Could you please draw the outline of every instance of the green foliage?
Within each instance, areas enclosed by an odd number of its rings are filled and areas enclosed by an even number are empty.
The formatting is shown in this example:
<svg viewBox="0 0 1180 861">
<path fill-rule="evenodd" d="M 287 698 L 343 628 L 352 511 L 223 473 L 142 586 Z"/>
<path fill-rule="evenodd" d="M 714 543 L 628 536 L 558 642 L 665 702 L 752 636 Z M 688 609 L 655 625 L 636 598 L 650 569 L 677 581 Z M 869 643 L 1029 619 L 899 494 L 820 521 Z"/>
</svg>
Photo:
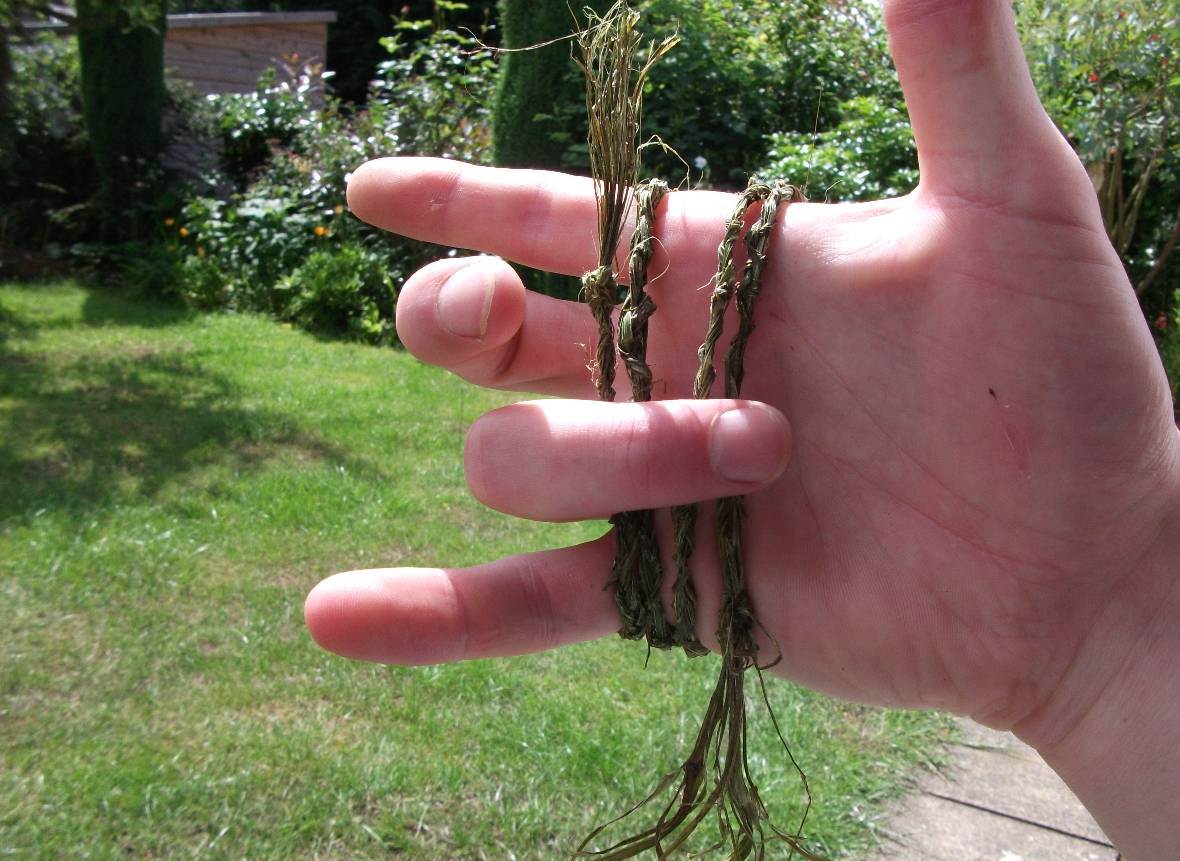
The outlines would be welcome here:
<svg viewBox="0 0 1180 861">
<path fill-rule="evenodd" d="M 1103 0 L 1023 0 L 1018 5 L 1019 19 L 1033 75 L 1046 108 L 1077 150 L 1094 179 L 1107 230 L 1142 295 L 1150 317 L 1180 285 L 1180 264 L 1159 260 L 1168 241 L 1180 227 L 1180 6 L 1136 0 L 1112 4 Z"/>
<path fill-rule="evenodd" d="M 783 132 L 770 135 L 767 162 L 758 174 L 767 177 L 779 177 L 804 186 L 811 198 L 831 200 L 868 200 L 906 194 L 916 185 L 918 177 L 916 148 L 905 107 L 888 104 L 875 97 L 866 96 L 848 100 L 840 105 L 841 122 L 833 129 L 815 135 L 798 132 Z"/>
<path fill-rule="evenodd" d="M 105 247 L 106 255 L 103 262 L 108 265 L 114 264 L 122 287 L 132 296 L 141 297 L 166 295 L 173 291 L 178 277 L 178 260 L 168 247 L 158 241 L 140 241 Z"/>
<path fill-rule="evenodd" d="M 78 53 L 75 41 L 46 34 L 13 51 L 14 78 L 9 93 L 11 108 L 9 117 L 15 132 L 0 156 L 0 221 L 0 246 L 40 247 L 51 242 L 67 242 L 88 235 L 89 199 L 96 190 L 94 165 L 83 121 Z"/>
<path fill-rule="evenodd" d="M 876 97 L 889 104 L 901 103 L 900 93 L 891 67 L 877 4 L 868 0 L 787 0 L 642 0 L 644 34 L 655 41 L 676 33 L 682 43 L 651 70 L 645 104 L 644 134 L 658 137 L 666 146 L 647 147 L 643 156 L 648 172 L 673 180 L 689 175 L 693 181 L 725 187 L 743 187 L 748 175 L 762 167 L 767 135 L 776 132 L 810 133 L 835 127 L 842 116 L 829 107 L 859 96 Z M 538 147 L 541 134 L 563 148 L 562 164 L 580 170 L 587 166 L 585 113 L 580 79 L 564 44 L 544 49 L 553 53 L 551 63 L 533 73 L 554 92 L 571 93 L 565 97 L 533 95 L 520 98 L 525 106 L 514 119 L 497 109 L 497 134 L 531 122 L 521 147 Z M 508 71 L 517 60 L 539 64 L 543 50 L 505 56 L 500 98 L 503 102 Z M 567 13 L 552 25 L 558 36 L 573 27 Z M 497 154 L 497 163 L 509 163 Z"/>
<path fill-rule="evenodd" d="M 809 133 L 834 127 L 842 117 L 829 107 L 856 96 L 877 96 L 889 104 L 901 101 L 886 46 L 877 2 L 846 0 L 834 4 L 825 0 L 647 0 L 640 5 L 646 16 L 645 28 L 656 38 L 678 31 L 682 44 L 653 69 L 644 127 L 675 149 L 707 183 L 730 187 L 743 187 L 747 176 L 760 168 L 767 136 L 773 132 Z M 668 177 L 684 176 L 685 168 L 677 159 L 653 152 L 651 160 L 656 172 Z"/>
<path fill-rule="evenodd" d="M 380 42 L 390 56 L 380 64 L 370 90 L 368 126 L 379 129 L 386 155 L 409 154 L 441 156 L 479 163 L 489 162 L 492 90 L 495 74 L 495 60 L 485 51 L 477 50 L 480 42 L 470 34 L 451 29 L 430 20 L 405 17 L 397 19 L 395 33 Z M 462 3 L 435 3 L 440 10 L 462 10 L 468 8 Z"/>
<path fill-rule="evenodd" d="M 313 253 L 301 266 L 276 284 L 275 292 L 290 294 L 285 316 L 302 327 L 314 331 L 333 333 L 346 332 L 369 343 L 389 343 L 396 339 L 394 325 L 395 287 L 388 262 L 360 245 L 348 244 L 334 250 Z"/>
<path fill-rule="evenodd" d="M 255 90 L 249 93 L 229 93 L 211 97 L 210 102 L 214 104 L 214 124 L 223 144 L 223 166 L 232 180 L 240 186 L 253 179 L 256 171 L 268 162 L 275 147 L 288 147 L 315 110 L 315 93 L 322 92 L 317 83 L 316 69 L 296 70 L 289 80 L 280 81 L 274 68 L 264 71 Z"/>
<path fill-rule="evenodd" d="M 226 166 L 240 190 L 228 197 L 200 196 L 190 199 L 166 227 L 180 257 L 178 293 L 195 306 L 262 311 L 321 332 L 331 331 L 376 343 L 394 340 L 392 284 L 400 283 L 417 267 L 442 250 L 372 229 L 345 212 L 345 188 L 352 169 L 375 156 L 412 153 L 486 161 L 488 97 L 492 80 L 489 56 L 464 57 L 472 37 L 422 21 L 399 19 L 397 33 L 383 42 L 391 58 L 381 66 L 366 110 L 348 111 L 336 98 L 315 90 L 315 76 L 300 71 L 282 80 L 266 76 L 254 94 L 212 97 L 213 125 L 225 138 Z"/>
<path fill-rule="evenodd" d="M 316 241 L 317 214 L 298 208 L 295 201 L 281 197 L 267 197 L 258 192 L 226 202 L 213 198 L 197 198 L 186 205 L 175 223 L 178 246 L 185 254 L 212 258 L 221 271 L 230 274 L 231 280 L 227 287 L 230 306 L 242 310 L 256 310 L 282 313 L 285 303 L 276 303 L 271 289 L 283 275 L 297 267 L 313 251 Z M 197 295 L 206 295 L 203 288 Z"/>
<path fill-rule="evenodd" d="M 202 310 L 210 310 L 227 307 L 233 304 L 232 281 L 215 260 L 203 254 L 194 254 L 183 257 L 180 262 L 176 282 L 172 289 L 191 307 Z"/>
</svg>

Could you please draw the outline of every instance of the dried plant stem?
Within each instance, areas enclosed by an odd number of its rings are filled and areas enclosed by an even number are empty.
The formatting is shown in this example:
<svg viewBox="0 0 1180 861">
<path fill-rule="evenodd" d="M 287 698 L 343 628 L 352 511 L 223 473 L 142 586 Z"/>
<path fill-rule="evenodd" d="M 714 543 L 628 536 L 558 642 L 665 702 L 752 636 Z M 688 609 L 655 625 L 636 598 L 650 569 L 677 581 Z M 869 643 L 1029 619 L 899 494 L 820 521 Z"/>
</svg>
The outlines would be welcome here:
<svg viewBox="0 0 1180 861">
<path fill-rule="evenodd" d="M 599 331 L 593 370 L 599 399 L 614 400 L 615 346 L 611 315 L 618 289 L 612 263 L 638 178 L 638 138 L 641 125 L 643 86 L 651 66 L 676 43 L 674 38 L 649 46 L 644 62 L 636 69 L 635 58 L 641 39 L 637 26 L 639 14 L 622 3 L 616 3 L 600 19 L 588 12 L 590 26 L 578 36 L 582 56 L 578 62 L 586 80 L 590 159 L 598 212 L 598 267 L 583 277 L 583 288 Z M 671 644 L 670 629 L 658 604 L 662 570 L 655 538 L 653 512 L 622 512 L 612 517 L 617 547 L 610 580 L 621 615 L 621 636 L 634 639 L 647 635 L 653 646 L 664 648 Z M 650 398 L 651 374 L 646 362 L 647 322 L 656 307 L 645 293 L 646 265 L 652 255 L 650 229 L 656 205 L 667 189 L 662 183 L 641 189 L 637 218 L 644 229 L 633 248 L 632 282 L 619 324 L 619 344 L 636 401 Z"/>
<path fill-rule="evenodd" d="M 726 497 L 717 501 L 716 530 L 724 587 L 718 634 L 719 641 L 725 661 L 741 660 L 753 664 L 757 655 L 753 632 L 755 622 L 745 588 L 741 546 L 744 505 L 742 497 Z M 790 201 L 802 199 L 801 193 L 793 186 L 779 182 L 769 188 L 762 204 L 760 215 L 745 237 L 747 262 L 735 301 L 739 318 L 739 328 L 731 342 L 725 362 L 725 393 L 728 398 L 740 398 L 744 372 L 745 351 L 754 327 L 753 313 L 765 267 L 767 250 L 780 203 L 785 198 Z M 701 391 L 702 381 L 711 382 L 714 320 L 711 315 L 708 335 L 698 355 L 701 361 L 697 377 L 697 392 Z"/>
<path fill-rule="evenodd" d="M 632 67 L 641 38 L 637 26 L 639 14 L 619 1 L 600 18 L 588 10 L 589 26 L 577 35 L 581 56 L 576 60 L 585 77 L 589 133 L 588 144 L 598 212 L 598 267 L 583 276 L 582 286 L 599 330 L 594 367 L 596 387 L 601 400 L 614 400 L 615 353 L 611 312 L 616 301 L 617 283 L 612 265 L 638 176 L 638 136 L 641 124 L 643 87 L 651 66 L 677 43 L 674 38 L 649 47 L 643 64 L 636 70 Z"/>
</svg>

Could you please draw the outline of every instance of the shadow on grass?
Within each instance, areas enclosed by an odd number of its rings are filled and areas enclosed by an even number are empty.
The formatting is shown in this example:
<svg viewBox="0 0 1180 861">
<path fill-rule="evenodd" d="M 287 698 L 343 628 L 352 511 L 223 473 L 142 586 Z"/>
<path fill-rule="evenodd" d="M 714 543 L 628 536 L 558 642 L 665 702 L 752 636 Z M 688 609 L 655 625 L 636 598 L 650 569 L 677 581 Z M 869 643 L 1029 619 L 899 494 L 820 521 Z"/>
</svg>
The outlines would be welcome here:
<svg viewBox="0 0 1180 861">
<path fill-rule="evenodd" d="M 82 320 L 85 325 L 99 327 L 108 325 L 133 326 L 144 328 L 155 328 L 164 327 L 191 320 L 195 312 L 181 304 L 152 298 L 129 299 L 109 290 L 92 289 L 88 291 L 82 310 Z"/>
<path fill-rule="evenodd" d="M 92 511 L 108 504 L 137 502 L 207 467 L 227 467 L 234 472 L 253 470 L 278 457 L 343 465 L 351 474 L 392 483 L 375 464 L 355 458 L 348 451 L 300 428 L 294 417 L 260 407 L 245 406 L 236 383 L 182 352 L 141 347 L 113 354 L 107 352 L 81 356 L 0 351 L 0 488 L 0 521 L 25 516 L 47 507 Z M 102 304 L 101 317 L 112 325 L 138 325 L 145 312 L 117 299 Z M 6 319 L 0 319 L 0 330 L 29 337 L 28 321 Z"/>
</svg>

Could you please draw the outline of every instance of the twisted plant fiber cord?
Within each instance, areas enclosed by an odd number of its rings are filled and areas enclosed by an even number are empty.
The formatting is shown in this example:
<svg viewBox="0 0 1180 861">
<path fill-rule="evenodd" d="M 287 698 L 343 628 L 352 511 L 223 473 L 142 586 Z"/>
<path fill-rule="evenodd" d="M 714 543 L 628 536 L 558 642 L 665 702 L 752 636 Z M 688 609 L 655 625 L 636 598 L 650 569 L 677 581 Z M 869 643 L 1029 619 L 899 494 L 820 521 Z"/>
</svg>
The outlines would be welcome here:
<svg viewBox="0 0 1180 861">
<path fill-rule="evenodd" d="M 616 531 L 616 550 L 609 586 L 613 587 L 621 622 L 620 635 L 629 640 L 646 636 L 652 648 L 668 648 L 675 644 L 671 627 L 664 616 L 661 595 L 663 573 L 655 530 L 654 511 L 646 509 L 616 513 L 610 520 Z M 652 233 L 656 207 L 669 190 L 665 182 L 652 180 L 640 185 L 635 194 L 636 224 L 630 245 L 628 293 L 618 321 L 617 336 L 618 350 L 629 377 L 634 402 L 650 401 L 652 385 L 652 374 L 646 359 L 649 321 L 657 307 L 645 290 L 648 278 L 647 269 L 654 252 Z"/>
<path fill-rule="evenodd" d="M 720 498 L 716 504 L 716 537 L 722 569 L 723 595 L 717 634 L 723 657 L 721 680 L 729 685 L 730 723 L 725 768 L 730 768 L 734 756 L 742 765 L 741 773 L 734 776 L 734 784 L 728 787 L 720 816 L 728 833 L 735 857 L 746 857 L 752 849 L 756 859 L 765 858 L 766 826 L 775 837 L 806 858 L 815 858 L 799 843 L 810 799 L 794 836 L 781 831 L 769 822 L 769 817 L 746 766 L 745 670 L 757 668 L 754 629 L 756 621 L 745 584 L 742 541 L 742 526 L 745 514 L 743 496 Z M 799 189 L 778 181 L 770 189 L 757 220 L 746 235 L 747 263 L 735 300 L 740 326 L 731 342 L 725 361 L 725 391 L 728 398 L 739 398 L 744 375 L 745 350 L 754 327 L 753 313 L 766 263 L 767 251 L 780 203 L 785 198 L 791 202 L 804 199 Z M 704 367 L 704 346 L 698 380 L 711 380 Z M 771 719 L 785 748 L 786 743 L 771 709 Z M 736 829 L 727 820 L 727 815 L 733 818 Z"/>
<path fill-rule="evenodd" d="M 743 581 L 741 528 L 744 511 L 741 496 L 718 500 L 718 542 L 725 587 L 718 634 L 722 647 L 723 665 L 691 754 L 678 771 L 667 774 L 651 795 L 616 819 L 593 831 L 578 849 L 577 856 L 622 861 L 652 849 L 660 861 L 685 848 L 696 829 L 711 812 L 716 812 L 722 841 L 712 848 L 728 848 L 730 859 L 765 860 L 768 839 L 778 839 L 803 858 L 821 861 L 801 843 L 802 821 L 794 835 L 773 826 L 748 769 L 744 679 L 746 670 L 756 666 L 755 622 Z M 710 315 L 723 313 L 735 291 L 731 257 L 749 205 L 765 195 L 761 215 L 745 237 L 749 258 L 738 292 L 739 328 L 726 361 L 726 389 L 732 398 L 740 393 L 745 346 L 753 329 L 753 310 L 766 260 L 767 247 L 781 199 L 802 200 L 796 189 L 780 182 L 769 188 L 752 182 L 729 223 L 719 254 L 719 276 Z M 654 825 L 601 851 L 589 851 L 586 847 L 612 825 L 640 810 L 678 781 L 671 800 L 663 808 Z M 712 363 L 712 354 L 721 329 L 712 327 L 699 353 L 703 373 L 697 374 L 707 393 L 713 371 L 704 371 L 704 362 Z M 771 710 L 771 720 L 785 748 L 786 743 Z"/>
<path fill-rule="evenodd" d="M 754 663 L 757 649 L 753 633 L 755 622 L 745 585 L 742 555 L 742 523 L 744 519 L 744 497 L 735 496 L 718 499 L 716 506 L 716 530 L 724 587 L 718 634 L 723 656 L 738 673 Z M 739 399 L 744 376 L 745 350 L 754 327 L 753 313 L 766 263 L 767 249 L 779 206 L 784 197 L 791 201 L 802 199 L 801 192 L 786 183 L 777 182 L 769 190 L 758 219 L 746 234 L 747 264 L 735 301 L 740 327 L 731 342 L 725 361 L 725 393 L 727 398 Z M 711 360 L 708 375 L 705 366 L 705 345 L 702 346 L 698 383 L 703 379 L 711 381 Z"/>
<path fill-rule="evenodd" d="M 597 392 L 602 401 L 613 401 L 616 360 L 612 312 L 619 286 L 611 266 L 636 189 L 639 156 L 636 142 L 641 124 L 644 81 L 653 64 L 676 44 L 675 37 L 648 46 L 646 58 L 635 68 L 636 51 L 641 40 L 637 27 L 640 14 L 619 1 L 600 17 L 587 9 L 590 26 L 577 35 L 582 57 L 576 59 L 586 81 L 586 98 L 589 127 L 588 143 L 598 216 L 598 267 L 583 276 L 582 287 L 599 331 L 592 371 Z M 615 586 L 622 622 L 620 633 L 626 638 L 638 638 L 649 632 L 653 645 L 665 646 L 671 642 L 662 612 L 654 616 L 645 597 L 653 588 L 646 584 L 654 578 L 657 598 L 661 573 L 650 513 L 619 513 L 610 519 L 616 530 L 616 557 L 612 566 L 611 585 Z M 620 323 L 620 336 L 625 340 L 621 351 L 637 397 L 650 398 L 650 371 L 646 365 L 647 320 L 655 308 L 644 292 L 646 272 L 632 284 Z M 650 258 L 650 224 L 658 198 L 650 191 L 644 191 L 648 238 L 640 252 L 641 270 Z"/>
<path fill-rule="evenodd" d="M 693 396 L 698 399 L 707 398 L 715 375 L 713 357 L 716 345 L 722 332 L 724 316 L 736 288 L 736 270 L 733 260 L 733 252 L 745 223 L 746 212 L 755 203 L 770 195 L 770 187 L 752 179 L 741 195 L 726 224 L 726 229 L 718 250 L 718 264 L 710 300 L 709 320 L 705 339 L 698 351 L 699 368 L 695 379 Z M 696 638 L 696 596 L 688 566 L 694 547 L 698 507 L 694 504 L 673 507 L 675 585 L 673 591 L 674 637 L 689 657 L 701 656 L 709 652 Z"/>
</svg>

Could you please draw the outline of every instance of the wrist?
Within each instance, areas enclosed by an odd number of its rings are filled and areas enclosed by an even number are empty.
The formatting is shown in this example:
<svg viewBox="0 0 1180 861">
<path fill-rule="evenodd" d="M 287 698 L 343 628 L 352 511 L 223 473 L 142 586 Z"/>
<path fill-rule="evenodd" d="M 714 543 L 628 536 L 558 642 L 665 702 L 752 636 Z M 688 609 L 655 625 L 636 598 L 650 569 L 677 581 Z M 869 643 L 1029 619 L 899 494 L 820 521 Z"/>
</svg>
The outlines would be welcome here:
<svg viewBox="0 0 1180 861">
<path fill-rule="evenodd" d="M 1079 797 L 1127 861 L 1180 858 L 1180 720 L 1180 503 L 1174 503 L 1161 522 L 1155 541 L 1136 566 L 1136 573 L 1112 597 L 1095 623 L 1067 677 L 1046 706 L 1014 728 L 1017 735 L 1033 746 Z"/>
</svg>

